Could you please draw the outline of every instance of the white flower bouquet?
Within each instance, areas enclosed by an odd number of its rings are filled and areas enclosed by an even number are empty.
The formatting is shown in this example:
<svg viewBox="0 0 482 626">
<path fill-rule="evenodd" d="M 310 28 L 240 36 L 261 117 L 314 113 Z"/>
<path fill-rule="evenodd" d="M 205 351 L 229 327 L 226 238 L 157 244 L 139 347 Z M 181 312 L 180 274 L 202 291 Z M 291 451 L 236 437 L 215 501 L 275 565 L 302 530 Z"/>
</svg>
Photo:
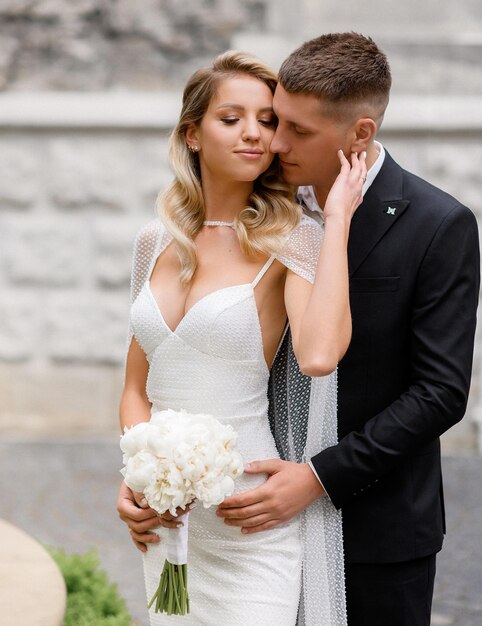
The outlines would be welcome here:
<svg viewBox="0 0 482 626">
<path fill-rule="evenodd" d="M 241 456 L 234 448 L 237 435 L 231 426 L 223 424 L 210 415 L 192 414 L 182 411 L 165 410 L 153 413 L 149 422 L 142 422 L 129 429 L 125 428 L 120 443 L 125 467 L 121 471 L 125 482 L 133 491 L 142 492 L 151 508 L 162 514 L 168 511 L 175 516 L 177 507 L 183 509 L 194 500 L 200 501 L 205 508 L 219 504 L 234 491 L 234 479 L 243 474 L 243 464 Z M 167 556 L 157 589 L 147 608 L 154 604 L 155 612 L 183 615 L 189 612 L 189 598 L 187 588 L 187 513 L 183 518 L 184 526 L 178 529 L 168 529 Z"/>
</svg>

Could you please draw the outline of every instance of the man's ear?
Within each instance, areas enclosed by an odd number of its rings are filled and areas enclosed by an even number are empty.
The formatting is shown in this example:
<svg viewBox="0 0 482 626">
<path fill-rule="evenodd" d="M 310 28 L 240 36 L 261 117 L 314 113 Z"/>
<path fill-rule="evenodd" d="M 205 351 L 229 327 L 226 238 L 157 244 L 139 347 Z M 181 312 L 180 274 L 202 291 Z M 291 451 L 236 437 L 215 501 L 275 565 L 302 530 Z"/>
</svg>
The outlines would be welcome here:
<svg viewBox="0 0 482 626">
<path fill-rule="evenodd" d="M 368 146 L 373 142 L 377 132 L 377 125 L 373 119 L 367 117 L 361 118 L 354 124 L 354 138 L 351 147 L 351 152 L 355 152 L 359 153 L 367 150 Z"/>
</svg>

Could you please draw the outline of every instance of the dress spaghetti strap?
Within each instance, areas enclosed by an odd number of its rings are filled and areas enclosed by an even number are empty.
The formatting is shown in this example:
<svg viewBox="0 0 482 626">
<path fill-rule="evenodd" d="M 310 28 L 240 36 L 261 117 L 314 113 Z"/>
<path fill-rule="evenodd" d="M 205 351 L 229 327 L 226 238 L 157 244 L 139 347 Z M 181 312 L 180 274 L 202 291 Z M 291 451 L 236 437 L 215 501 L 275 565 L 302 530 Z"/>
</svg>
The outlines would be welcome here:
<svg viewBox="0 0 482 626">
<path fill-rule="evenodd" d="M 251 284 L 253 288 L 254 289 L 264 275 L 271 265 L 277 256 L 273 255 L 272 255 L 267 261 L 254 279 Z"/>
</svg>

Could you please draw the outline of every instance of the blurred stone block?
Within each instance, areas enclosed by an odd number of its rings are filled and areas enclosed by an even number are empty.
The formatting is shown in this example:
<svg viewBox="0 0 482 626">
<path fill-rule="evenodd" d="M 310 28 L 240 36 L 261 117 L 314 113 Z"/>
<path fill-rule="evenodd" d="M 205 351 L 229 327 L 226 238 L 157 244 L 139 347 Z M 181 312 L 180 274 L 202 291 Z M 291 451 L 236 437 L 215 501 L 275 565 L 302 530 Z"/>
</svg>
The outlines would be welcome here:
<svg viewBox="0 0 482 626">
<path fill-rule="evenodd" d="M 0 434 L 15 436 L 49 436 L 55 438 L 78 433 L 114 433 L 119 432 L 118 408 L 122 389 L 123 375 L 122 368 L 105 365 L 50 363 L 46 368 L 44 364 L 31 362 L 27 364 L 0 363 Z"/>
<path fill-rule="evenodd" d="M 110 288 L 124 287 L 128 288 L 130 281 L 134 240 L 139 226 L 139 220 L 102 217 L 94 220 L 93 227 L 95 263 L 93 269 L 98 285 Z"/>
<path fill-rule="evenodd" d="M 65 286 L 79 284 L 83 276 L 88 276 L 88 266 L 85 261 L 90 257 L 88 243 L 88 225 L 80 220 L 54 216 L 24 215 L 16 219 L 2 220 L 0 224 L 5 235 L 6 244 L 1 253 L 4 259 L 6 276 L 11 284 Z"/>
<path fill-rule="evenodd" d="M 117 365 L 123 361 L 127 333 L 128 311 L 127 293 L 106 293 L 94 291 L 66 291 L 52 294 L 47 303 L 46 324 L 45 353 L 55 361 L 74 363 L 97 363 Z"/>
<path fill-rule="evenodd" d="M 26 208 L 35 205 L 42 186 L 39 160 L 36 153 L 32 148 L 32 143 L 21 139 L 17 140 L 7 137 L 2 137 L 0 156 L 0 208 Z"/>
<path fill-rule="evenodd" d="M 51 172 L 56 173 L 48 180 L 47 187 L 51 200 L 58 208 L 93 209 L 100 206 L 117 212 L 126 210 L 130 197 L 128 185 L 132 181 L 129 175 L 129 149 L 126 141 L 118 138 L 100 141 L 98 137 L 88 138 L 84 137 L 74 139 L 58 138 L 50 145 Z"/>
<path fill-rule="evenodd" d="M 37 290 L 2 289 L 0 301 L 0 361 L 12 362 L 19 361 L 26 361 L 32 358 L 32 355 L 39 353 L 39 346 L 43 328 L 42 301 Z"/>
</svg>

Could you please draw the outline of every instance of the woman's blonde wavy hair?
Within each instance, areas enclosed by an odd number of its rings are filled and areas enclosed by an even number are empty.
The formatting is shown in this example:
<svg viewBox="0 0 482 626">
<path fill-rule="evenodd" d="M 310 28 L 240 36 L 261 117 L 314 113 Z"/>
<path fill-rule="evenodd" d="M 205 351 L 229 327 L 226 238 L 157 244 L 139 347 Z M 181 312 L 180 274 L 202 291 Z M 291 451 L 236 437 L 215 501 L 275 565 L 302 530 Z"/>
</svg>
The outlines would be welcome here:
<svg viewBox="0 0 482 626">
<path fill-rule="evenodd" d="M 179 121 L 170 138 L 169 147 L 169 158 L 175 177 L 167 189 L 159 195 L 157 206 L 162 220 L 174 240 L 181 263 L 180 281 L 184 284 L 190 283 L 197 266 L 194 238 L 202 226 L 205 216 L 205 210 L 201 182 L 198 155 L 189 151 L 186 140 L 186 132 L 191 124 L 199 126 L 221 80 L 239 75 L 248 75 L 264 82 L 273 94 L 277 83 L 276 75 L 256 57 L 243 52 L 227 51 L 214 59 L 212 66 L 196 71 L 189 80 L 184 90 L 182 108 Z M 242 251 L 248 256 L 276 253 L 287 236 L 300 220 L 302 210 L 294 201 L 294 188 L 282 180 L 278 160 L 276 156 L 269 168 L 254 181 L 253 191 L 248 200 L 249 205 L 241 211 L 234 225 Z"/>
</svg>

